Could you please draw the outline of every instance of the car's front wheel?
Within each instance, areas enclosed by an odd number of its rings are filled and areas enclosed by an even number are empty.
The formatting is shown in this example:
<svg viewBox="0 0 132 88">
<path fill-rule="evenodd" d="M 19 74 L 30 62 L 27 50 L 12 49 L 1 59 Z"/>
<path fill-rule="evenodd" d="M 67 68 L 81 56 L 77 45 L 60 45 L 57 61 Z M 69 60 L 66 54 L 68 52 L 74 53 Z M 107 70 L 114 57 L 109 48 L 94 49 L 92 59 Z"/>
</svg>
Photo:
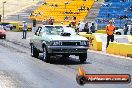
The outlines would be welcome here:
<svg viewBox="0 0 132 88">
<path fill-rule="evenodd" d="M 4 35 L 3 38 L 6 39 L 6 35 Z"/>
<path fill-rule="evenodd" d="M 50 62 L 50 57 L 47 50 L 45 46 L 43 48 L 43 55 L 42 60 L 46 62 Z"/>
<path fill-rule="evenodd" d="M 70 55 L 68 55 L 64 54 L 63 57 L 64 58 L 69 58 Z"/>
<path fill-rule="evenodd" d="M 37 58 L 38 58 L 39 54 L 38 50 L 35 48 L 33 44 L 31 44 L 31 56 Z"/>
<path fill-rule="evenodd" d="M 85 54 L 80 54 L 79 57 L 80 62 L 83 63 L 86 61 L 87 57 L 87 53 L 83 53 Z"/>
</svg>

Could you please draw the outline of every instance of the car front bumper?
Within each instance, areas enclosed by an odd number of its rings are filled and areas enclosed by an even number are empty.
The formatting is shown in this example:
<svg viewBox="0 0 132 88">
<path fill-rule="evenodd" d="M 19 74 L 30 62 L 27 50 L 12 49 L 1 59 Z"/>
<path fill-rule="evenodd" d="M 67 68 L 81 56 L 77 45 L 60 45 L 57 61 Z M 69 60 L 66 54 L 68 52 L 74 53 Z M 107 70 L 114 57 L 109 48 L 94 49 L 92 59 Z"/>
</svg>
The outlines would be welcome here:
<svg viewBox="0 0 132 88">
<path fill-rule="evenodd" d="M 6 34 L 0 33 L 0 38 L 4 37 Z"/>
<path fill-rule="evenodd" d="M 57 54 L 71 54 L 71 55 L 73 54 L 77 54 L 81 53 L 79 54 L 83 53 L 87 53 L 88 47 L 86 46 L 48 46 L 47 50 L 48 48 L 48 53 Z"/>
</svg>

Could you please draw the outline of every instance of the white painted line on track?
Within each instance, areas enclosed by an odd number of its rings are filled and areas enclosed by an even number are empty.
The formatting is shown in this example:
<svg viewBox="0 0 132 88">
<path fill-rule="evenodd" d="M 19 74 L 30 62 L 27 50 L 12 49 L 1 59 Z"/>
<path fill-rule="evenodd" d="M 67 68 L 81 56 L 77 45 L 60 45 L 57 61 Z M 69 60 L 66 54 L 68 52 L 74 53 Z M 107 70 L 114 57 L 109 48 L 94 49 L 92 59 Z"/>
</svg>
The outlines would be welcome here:
<svg viewBox="0 0 132 88">
<path fill-rule="evenodd" d="M 6 88 L 6 87 L 0 79 L 0 88 Z"/>
</svg>

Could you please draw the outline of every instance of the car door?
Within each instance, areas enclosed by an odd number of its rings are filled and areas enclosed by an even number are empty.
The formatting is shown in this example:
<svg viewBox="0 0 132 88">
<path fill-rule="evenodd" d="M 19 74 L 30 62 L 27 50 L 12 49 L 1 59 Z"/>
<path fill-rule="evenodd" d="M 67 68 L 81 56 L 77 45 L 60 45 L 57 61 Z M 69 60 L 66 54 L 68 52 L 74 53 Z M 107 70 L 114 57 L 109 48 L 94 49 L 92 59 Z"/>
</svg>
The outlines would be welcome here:
<svg viewBox="0 0 132 88">
<path fill-rule="evenodd" d="M 34 46 L 38 49 L 40 49 L 40 45 L 39 40 L 40 42 L 40 35 L 39 37 L 41 29 L 42 28 L 38 28 L 35 33 L 33 40 L 34 40 Z"/>
<path fill-rule="evenodd" d="M 43 40 L 44 40 L 42 35 L 43 35 L 44 32 L 42 28 L 41 27 L 38 34 L 37 45 L 38 48 L 41 52 L 42 50 L 42 44 Z"/>
</svg>

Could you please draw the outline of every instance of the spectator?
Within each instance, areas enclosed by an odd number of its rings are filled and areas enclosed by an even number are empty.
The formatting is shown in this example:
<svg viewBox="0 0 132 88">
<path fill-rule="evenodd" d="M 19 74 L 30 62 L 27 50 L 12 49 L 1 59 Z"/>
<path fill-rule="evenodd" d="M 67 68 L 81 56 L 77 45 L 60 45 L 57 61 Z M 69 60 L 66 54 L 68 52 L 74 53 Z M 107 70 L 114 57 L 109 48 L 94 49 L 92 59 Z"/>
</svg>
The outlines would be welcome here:
<svg viewBox="0 0 132 88">
<path fill-rule="evenodd" d="M 51 19 L 51 25 L 55 24 L 54 23 L 54 19 Z"/>
<path fill-rule="evenodd" d="M 48 21 L 48 25 L 51 25 L 51 20 L 52 20 L 50 16 L 50 19 Z"/>
<path fill-rule="evenodd" d="M 126 15 L 123 16 L 124 19 L 128 19 L 128 16 Z"/>
<path fill-rule="evenodd" d="M 109 12 L 107 15 L 108 19 L 110 16 Z"/>
<path fill-rule="evenodd" d="M 85 10 L 85 6 L 84 4 L 81 6 L 81 10 Z"/>
<path fill-rule="evenodd" d="M 64 14 L 68 14 L 68 13 L 67 9 L 64 13 Z"/>
<path fill-rule="evenodd" d="M 28 26 L 27 28 L 27 24 L 24 20 L 23 25 L 23 38 L 21 39 L 26 39 L 27 32 Z"/>
<path fill-rule="evenodd" d="M 127 35 L 128 29 L 127 22 L 124 27 L 124 35 Z"/>
<path fill-rule="evenodd" d="M 132 12 L 132 4 L 130 7 L 130 11 Z"/>
<path fill-rule="evenodd" d="M 78 26 L 79 26 L 81 22 L 79 20 L 78 22 Z"/>
<path fill-rule="evenodd" d="M 37 25 L 36 19 L 33 19 L 32 28 L 32 30 L 33 34 L 36 30 L 36 23 Z"/>
<path fill-rule="evenodd" d="M 46 20 L 45 19 L 42 21 L 44 26 L 45 24 L 46 26 Z"/>
<path fill-rule="evenodd" d="M 90 28 L 91 32 L 94 33 L 95 33 L 95 26 L 93 22 Z"/>
<path fill-rule="evenodd" d="M 56 7 L 58 7 L 58 4 L 53 5 Z"/>
<path fill-rule="evenodd" d="M 43 0 L 43 5 L 47 4 L 46 1 L 47 0 Z"/>
<path fill-rule="evenodd" d="M 87 22 L 84 27 L 84 30 L 82 31 L 89 33 L 89 29 L 88 22 Z"/>
<path fill-rule="evenodd" d="M 50 18 L 48 22 L 49 25 L 53 25 L 54 23 L 54 19 L 50 17 Z"/>
<path fill-rule="evenodd" d="M 80 30 L 79 29 L 80 23 L 82 22 L 78 21 L 78 25 L 76 26 L 78 26 L 76 30 L 77 32 L 78 34 Z"/>
<path fill-rule="evenodd" d="M 78 24 L 79 32 L 82 32 L 84 29 L 85 23 L 83 22 L 79 22 Z"/>
<path fill-rule="evenodd" d="M 43 0 L 44 4 L 47 0 Z"/>
<path fill-rule="evenodd" d="M 65 23 L 61 22 L 61 26 L 62 25 Z"/>
<path fill-rule="evenodd" d="M 112 17 L 112 22 L 115 23 L 115 19 L 113 18 Z"/>
<path fill-rule="evenodd" d="M 73 13 L 70 9 L 69 14 L 73 14 Z"/>
<path fill-rule="evenodd" d="M 131 36 L 132 34 L 132 24 L 131 22 L 130 31 Z"/>
<path fill-rule="evenodd" d="M 69 20 L 69 16 L 66 16 L 64 20 L 67 21 Z"/>
<path fill-rule="evenodd" d="M 9 24 L 10 26 L 10 30 L 14 29 L 13 28 L 13 24 Z"/>
<path fill-rule="evenodd" d="M 30 13 L 30 16 L 33 16 L 33 13 Z"/>
<path fill-rule="evenodd" d="M 55 5 L 53 3 L 49 6 L 53 7 Z"/>
<path fill-rule="evenodd" d="M 49 20 L 46 19 L 46 26 L 47 24 L 48 26 Z"/>
<path fill-rule="evenodd" d="M 89 11 L 89 7 L 87 7 L 87 11 Z"/>
<path fill-rule="evenodd" d="M 76 28 L 76 24 L 77 22 L 76 17 L 73 17 L 72 25 Z"/>
<path fill-rule="evenodd" d="M 39 16 L 43 15 L 43 12 L 39 12 L 38 15 L 41 15 Z"/>
<path fill-rule="evenodd" d="M 75 32 L 76 31 L 78 34 L 79 32 L 79 28 L 76 28 Z"/>
<path fill-rule="evenodd" d="M 77 12 L 74 12 L 74 14 L 79 14 L 78 10 Z"/>
<path fill-rule="evenodd" d="M 72 27 L 72 22 L 70 22 L 68 26 L 68 27 Z"/>
<path fill-rule="evenodd" d="M 124 2 L 126 0 L 121 0 L 119 1 Z"/>
</svg>

